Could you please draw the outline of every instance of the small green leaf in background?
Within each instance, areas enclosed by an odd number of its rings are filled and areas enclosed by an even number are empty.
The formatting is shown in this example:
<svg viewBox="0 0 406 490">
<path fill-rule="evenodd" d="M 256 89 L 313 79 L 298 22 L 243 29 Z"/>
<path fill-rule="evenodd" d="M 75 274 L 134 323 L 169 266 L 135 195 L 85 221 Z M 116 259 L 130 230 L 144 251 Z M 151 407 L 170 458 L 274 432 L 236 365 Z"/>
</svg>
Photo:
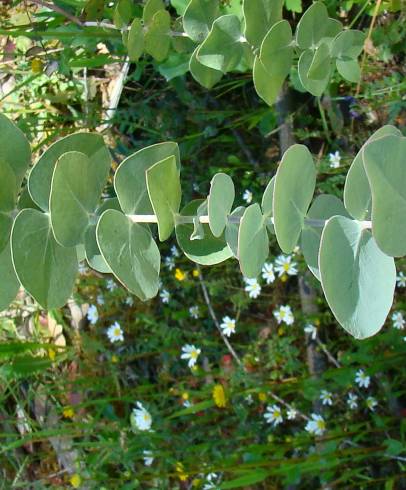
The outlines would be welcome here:
<svg viewBox="0 0 406 490">
<path fill-rule="evenodd" d="M 264 218 L 262 214 L 259 204 L 255 203 L 248 207 L 245 211 L 240 223 L 238 239 L 238 257 L 242 274 L 248 278 L 256 278 L 260 273 L 269 253 L 269 241 Z"/>
<path fill-rule="evenodd" d="M 98 246 L 105 261 L 119 281 L 143 302 L 157 295 L 159 284 L 160 260 L 160 252 L 149 230 L 140 224 L 134 223 L 122 213 L 111 208 L 103 213 L 97 225 L 96 233 Z"/>
<path fill-rule="evenodd" d="M 16 218 L 13 226 L 11 238 L 13 261 L 16 273 L 22 285 L 33 298 L 45 309 L 62 307 L 67 301 L 72 292 L 78 268 L 76 251 L 75 247 L 67 248 L 58 244 L 54 238 L 49 217 L 45 214 L 33 209 L 27 209 L 21 211 Z"/>
<path fill-rule="evenodd" d="M 316 171 L 312 156 L 306 146 L 295 144 L 286 151 L 278 168 L 275 179 L 273 202 L 274 226 L 277 240 L 283 252 L 287 253 L 291 253 L 297 244 L 299 237 L 304 225 L 304 220 L 311 201 L 313 197 L 316 180 Z"/>
<path fill-rule="evenodd" d="M 204 41 L 211 29 L 214 20 L 218 17 L 219 11 L 219 4 L 218 0 L 191 0 L 187 7 L 183 17 L 183 25 L 185 33 L 195 42 L 200 43 Z"/>
<path fill-rule="evenodd" d="M 224 236 L 218 237 L 214 237 L 208 224 L 202 224 L 204 234 L 204 238 L 191 240 L 194 232 L 194 224 L 177 224 L 175 230 L 178 243 L 185 255 L 191 260 L 202 265 L 214 265 L 225 261 L 233 255 L 225 240 Z M 196 214 L 198 209 L 206 200 L 194 200 L 187 204 L 181 211 L 180 216 L 192 216 Z"/>
<path fill-rule="evenodd" d="M 147 188 L 151 204 L 158 221 L 158 227 L 159 239 L 163 241 L 169 238 L 175 226 L 175 220 L 180 208 L 181 196 L 181 190 L 179 170 L 175 156 L 171 156 L 155 164 L 146 171 Z"/>
<path fill-rule="evenodd" d="M 322 287 L 328 303 L 336 319 L 346 331 L 358 339 L 364 339 L 377 333 L 382 327 L 391 308 L 396 281 L 396 271 L 393 258 L 387 256 L 378 247 L 371 233 L 358 222 L 341 216 L 334 216 L 327 223 L 322 233 L 319 256 L 319 264 Z"/>
<path fill-rule="evenodd" d="M 318 262 L 320 243 L 323 227 L 324 226 L 312 226 L 305 223 L 301 237 L 301 248 L 307 264 L 309 268 L 316 278 L 320 280 L 320 276 Z M 341 200 L 335 196 L 323 194 L 316 197 L 309 210 L 307 218 L 319 220 L 327 220 L 335 215 L 350 217 L 347 212 Z"/>
<path fill-rule="evenodd" d="M 240 62 L 243 55 L 241 23 L 239 19 L 236 15 L 225 15 L 216 19 L 209 34 L 205 40 L 201 45 L 197 52 L 197 60 L 204 65 L 210 68 L 226 73 L 236 68 Z"/>
<path fill-rule="evenodd" d="M 219 237 L 223 232 L 226 226 L 228 216 L 231 211 L 235 196 L 235 191 L 232 179 L 227 175 L 223 173 L 218 173 L 212 178 L 210 192 L 208 198 L 208 204 L 209 226 L 214 236 Z"/>
<path fill-rule="evenodd" d="M 144 40 L 143 27 L 140 19 L 135 18 L 132 23 L 129 32 L 127 43 L 127 47 L 128 53 L 130 60 L 134 62 L 138 61 L 142 54 L 144 49 Z"/>
<path fill-rule="evenodd" d="M 365 170 L 363 160 L 363 152 L 366 146 L 373 141 L 384 136 L 390 135 L 401 136 L 401 132 L 395 127 L 390 125 L 386 125 L 374 132 L 361 148 L 354 159 L 347 174 L 344 189 L 344 203 L 346 208 L 354 218 L 362 221 L 370 219 L 372 208 L 372 199 L 371 190 Z"/>
<path fill-rule="evenodd" d="M 130 23 L 134 15 L 133 1 L 129 0 L 118 0 L 118 3 L 116 5 L 113 16 L 113 20 L 116 27 L 120 29 Z"/>
<path fill-rule="evenodd" d="M 144 44 L 146 52 L 152 56 L 156 61 L 160 62 L 167 58 L 169 51 L 171 39 L 169 34 L 170 28 L 170 14 L 165 10 L 160 10 L 154 15 L 152 20 L 148 26 L 144 38 Z"/>
<path fill-rule="evenodd" d="M 285 5 L 286 9 L 293 12 L 300 13 L 303 11 L 302 4 L 302 0 L 285 0 Z"/>
<path fill-rule="evenodd" d="M 372 232 L 381 250 L 389 256 L 398 257 L 406 255 L 406 138 L 394 135 L 388 135 L 373 141 L 365 146 L 363 153 L 364 165 L 371 189 L 372 195 Z"/>
<path fill-rule="evenodd" d="M 292 65 L 293 49 L 291 45 L 292 37 L 291 27 L 287 21 L 283 20 L 278 22 L 271 28 L 261 44 L 260 55 L 255 57 L 253 72 L 253 77 L 255 88 L 259 96 L 269 105 L 273 104 L 279 94 L 284 81 Z"/>
<path fill-rule="evenodd" d="M 114 179 L 114 186 L 121 208 L 125 214 L 152 214 L 153 210 L 149 199 L 146 182 L 146 170 L 156 163 L 172 155 L 176 158 L 177 166 L 180 169 L 180 160 L 179 149 L 177 143 L 171 142 L 163 142 L 143 148 L 123 160 L 116 171 Z"/>
<path fill-rule="evenodd" d="M 219 488 L 222 490 L 226 490 L 238 488 L 245 488 L 249 485 L 253 485 L 253 484 L 262 482 L 269 476 L 269 472 L 265 470 L 261 469 L 254 469 L 249 471 L 245 474 L 239 477 L 227 482 L 222 483 Z"/>
<path fill-rule="evenodd" d="M 243 10 L 245 22 L 245 36 L 249 43 L 259 48 L 266 35 L 274 24 L 282 19 L 282 11 L 284 0 L 244 0 L 243 5 Z"/>
</svg>

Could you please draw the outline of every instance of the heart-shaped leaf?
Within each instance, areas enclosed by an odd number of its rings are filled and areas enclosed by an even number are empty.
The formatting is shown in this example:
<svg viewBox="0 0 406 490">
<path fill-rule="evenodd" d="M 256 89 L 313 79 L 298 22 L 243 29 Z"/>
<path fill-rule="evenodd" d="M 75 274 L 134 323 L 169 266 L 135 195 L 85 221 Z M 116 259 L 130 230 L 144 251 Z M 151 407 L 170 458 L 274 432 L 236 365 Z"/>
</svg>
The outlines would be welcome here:
<svg viewBox="0 0 406 490">
<path fill-rule="evenodd" d="M 255 88 L 258 94 L 268 105 L 272 105 L 276 100 L 284 81 L 290 70 L 292 63 L 293 53 L 291 28 L 288 22 L 284 20 L 275 24 L 268 32 L 261 45 L 260 55 L 255 58 L 253 72 L 253 76 Z"/>
<path fill-rule="evenodd" d="M 398 257 L 406 255 L 406 138 L 393 135 L 389 135 L 371 142 L 364 147 L 363 154 L 364 165 L 371 189 L 372 195 L 372 230 L 374 237 L 382 251 L 389 256 Z"/>
<path fill-rule="evenodd" d="M 242 274 L 248 278 L 256 278 L 259 274 L 269 254 L 269 241 L 264 218 L 262 214 L 259 204 L 255 203 L 247 208 L 242 216 L 239 228 L 238 243 L 238 257 Z"/>
<path fill-rule="evenodd" d="M 363 157 L 363 152 L 367 145 L 373 141 L 387 135 L 401 136 L 401 132 L 395 127 L 390 125 L 386 125 L 374 132 L 361 148 L 353 161 L 347 174 L 344 189 L 344 203 L 347 210 L 355 219 L 361 220 L 369 220 L 371 215 L 372 207 L 372 198 L 371 191 L 367 176 L 364 168 Z"/>
<path fill-rule="evenodd" d="M 244 0 L 243 6 L 243 10 L 245 22 L 245 36 L 249 43 L 256 47 L 260 47 L 264 38 L 272 26 L 282 19 L 282 11 L 284 0 Z"/>
<path fill-rule="evenodd" d="M 54 238 L 49 217 L 45 214 L 33 209 L 25 209 L 20 212 L 15 220 L 11 235 L 11 244 L 14 267 L 19 280 L 28 293 L 45 309 L 57 308 L 64 305 L 72 292 L 78 268 L 76 251 L 75 247 L 67 248 L 58 244 Z"/>
<path fill-rule="evenodd" d="M 235 196 L 235 191 L 232 179 L 227 175 L 223 173 L 218 173 L 212 178 L 210 192 L 208 198 L 208 205 L 209 225 L 212 232 L 215 237 L 219 237 L 223 233 L 227 223 L 228 216 L 231 211 Z"/>
<path fill-rule="evenodd" d="M 172 155 L 175 157 L 177 166 L 180 170 L 180 162 L 179 149 L 177 144 L 173 142 L 165 142 L 149 146 L 138 151 L 126 158 L 119 166 L 115 174 L 114 183 L 115 190 L 120 203 L 121 208 L 125 214 L 153 214 L 153 209 L 148 194 L 146 180 L 146 170 L 156 163 Z"/>
<path fill-rule="evenodd" d="M 129 291 L 137 296 L 140 300 L 145 301 L 157 295 L 159 286 L 160 252 L 150 232 L 145 227 L 131 221 L 127 216 L 116 210 L 106 210 L 102 215 L 97 225 L 96 232 L 98 246 L 106 262 L 115 276 Z"/>
<path fill-rule="evenodd" d="M 52 227 L 55 238 L 62 246 L 71 247 L 84 242 L 84 237 L 92 215 L 95 211 L 100 198 L 102 187 L 107 183 L 98 181 L 99 164 L 83 153 L 72 151 L 63 154 L 58 160 L 54 170 L 51 187 L 50 202 L 50 214 Z"/>
<path fill-rule="evenodd" d="M 45 151 L 31 171 L 29 176 L 28 187 L 31 196 L 33 200 L 39 207 L 45 211 L 49 211 L 49 203 L 51 188 L 52 177 L 56 163 L 63 154 L 72 151 L 80 152 L 89 157 L 97 171 L 97 182 L 95 183 L 101 191 L 106 181 L 111 165 L 111 157 L 109 152 L 104 143 L 102 136 L 90 133 L 77 133 L 61 139 L 53 144 Z"/>
<path fill-rule="evenodd" d="M 194 79 L 203 86 L 208 89 L 212 88 L 216 83 L 220 81 L 223 75 L 221 71 L 210 68 L 206 66 L 199 62 L 197 58 L 197 53 L 200 46 L 198 46 L 193 53 L 190 59 L 189 69 Z"/>
<path fill-rule="evenodd" d="M 284 154 L 276 174 L 275 179 L 273 202 L 274 226 L 277 240 L 284 253 L 291 253 L 297 244 L 299 237 L 304 225 L 304 221 L 314 193 L 316 178 L 316 171 L 312 156 L 307 148 L 303 145 L 295 145 L 290 147 Z"/>
<path fill-rule="evenodd" d="M 370 232 L 358 222 L 339 216 L 335 216 L 327 222 L 322 234 L 319 257 L 319 264 L 322 287 L 328 303 L 335 317 L 345 330 L 358 339 L 367 338 L 377 333 L 382 327 L 391 308 L 396 281 L 396 271 L 393 259 L 384 254 L 379 248 Z"/>
<path fill-rule="evenodd" d="M 175 226 L 175 222 L 176 216 L 179 212 L 181 197 L 181 190 L 179 170 L 174 156 L 171 156 L 155 164 L 146 171 L 147 188 L 150 200 L 155 214 L 157 218 L 159 238 L 162 241 L 166 240 L 171 234 Z"/>
<path fill-rule="evenodd" d="M 311 272 L 320 280 L 320 276 L 318 262 L 320 243 L 322 232 L 324 226 L 319 225 L 315 226 L 308 222 L 314 220 L 327 220 L 333 216 L 349 216 L 341 200 L 333 195 L 327 195 L 323 194 L 316 197 L 309 210 L 301 236 L 301 248 L 307 264 Z"/>
<path fill-rule="evenodd" d="M 209 33 L 214 21 L 218 16 L 219 12 L 219 5 L 218 0 L 191 0 L 189 3 L 183 16 L 183 27 L 185 32 L 189 37 L 189 38 L 198 43 L 202 43 Z"/>
</svg>

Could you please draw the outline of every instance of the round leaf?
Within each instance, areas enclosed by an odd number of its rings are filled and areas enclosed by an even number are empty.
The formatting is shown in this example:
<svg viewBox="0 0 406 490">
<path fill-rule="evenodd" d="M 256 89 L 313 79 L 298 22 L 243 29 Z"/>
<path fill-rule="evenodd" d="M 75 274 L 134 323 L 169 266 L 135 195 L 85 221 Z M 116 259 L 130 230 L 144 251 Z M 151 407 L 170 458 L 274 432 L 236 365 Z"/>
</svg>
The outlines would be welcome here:
<svg viewBox="0 0 406 490">
<path fill-rule="evenodd" d="M 297 26 L 296 33 L 296 42 L 301 49 L 307 49 L 309 48 L 314 49 L 325 35 L 328 24 L 328 12 L 326 6 L 321 2 L 316 2 L 308 8 L 301 18 Z"/>
<path fill-rule="evenodd" d="M 323 228 L 323 226 L 312 226 L 305 222 L 301 237 L 301 247 L 304 257 L 309 268 L 316 278 L 320 280 L 318 260 L 321 236 Z M 341 200 L 332 195 L 321 195 L 316 197 L 309 210 L 307 217 L 307 219 L 313 220 L 326 220 L 336 215 L 349 217 L 349 216 Z"/>
<path fill-rule="evenodd" d="M 243 6 L 243 10 L 245 22 L 245 36 L 249 43 L 259 48 L 264 38 L 270 29 L 274 24 L 282 19 L 282 11 L 284 0 L 244 0 Z"/>
<path fill-rule="evenodd" d="M 384 254 L 378 247 L 370 232 L 362 227 L 359 222 L 353 221 L 345 217 L 335 216 L 328 221 L 322 234 L 319 258 L 320 273 L 322 286 L 328 303 L 335 317 L 345 330 L 358 339 L 367 338 L 377 333 L 382 327 L 391 308 L 396 281 L 396 271 L 393 259 Z"/>
<path fill-rule="evenodd" d="M 15 220 L 11 236 L 11 244 L 14 267 L 18 278 L 25 289 L 44 309 L 58 308 L 64 305 L 72 293 L 78 267 L 76 251 L 75 247 L 67 248 L 58 244 L 54 238 L 49 217 L 45 214 L 33 209 L 25 209 L 20 212 Z"/>
<path fill-rule="evenodd" d="M 255 88 L 258 94 L 268 105 L 272 105 L 276 100 L 285 79 L 292 65 L 293 49 L 291 45 L 292 37 L 291 27 L 287 21 L 283 20 L 275 24 L 268 32 L 261 45 L 260 55 L 255 58 L 253 72 L 253 76 Z"/>
<path fill-rule="evenodd" d="M 101 192 L 105 184 L 111 165 L 111 157 L 109 152 L 105 145 L 101 135 L 89 133 L 77 133 L 63 138 L 52 145 L 45 151 L 31 171 L 28 182 L 28 186 L 30 194 L 34 202 L 44 211 L 48 211 L 52 177 L 57 160 L 65 153 L 72 151 L 83 153 L 89 157 L 97 170 L 97 185 Z"/>
<path fill-rule="evenodd" d="M 232 220 L 228 220 L 225 231 L 225 238 L 228 245 L 232 251 L 234 257 L 238 258 L 238 237 L 239 233 L 240 221 L 234 223 Z M 243 206 L 238 206 L 230 215 L 231 218 L 239 218 L 241 219 L 244 213 L 246 208 Z"/>
<path fill-rule="evenodd" d="M 190 59 L 189 69 L 194 79 L 203 86 L 208 89 L 212 88 L 216 83 L 220 81 L 223 75 L 221 71 L 210 68 L 204 65 L 198 61 L 197 57 L 197 53 L 200 46 L 198 46 L 193 53 Z"/>
<path fill-rule="evenodd" d="M 223 173 L 218 173 L 212 178 L 210 192 L 208 198 L 208 205 L 209 225 L 212 232 L 215 237 L 219 237 L 223 232 L 226 226 L 228 216 L 232 208 L 235 196 L 235 191 L 232 179 L 227 175 Z"/>
<path fill-rule="evenodd" d="M 320 79 L 310 79 L 308 76 L 309 70 L 312 65 L 314 58 L 317 54 L 317 50 L 315 54 L 310 50 L 305 50 L 301 55 L 299 59 L 298 68 L 298 72 L 300 80 L 304 88 L 314 96 L 321 96 L 325 90 L 329 82 L 332 69 L 331 59 L 324 68 L 324 71 L 318 71 L 319 77 L 322 72 L 324 77 Z"/>
<path fill-rule="evenodd" d="M 145 227 L 133 222 L 121 212 L 114 210 L 106 210 L 101 217 L 97 225 L 96 232 L 98 246 L 104 259 L 117 279 L 132 293 L 144 302 L 157 295 L 159 285 L 160 257 L 159 250 L 151 234 Z"/>
<path fill-rule="evenodd" d="M 291 253 L 297 244 L 301 232 L 303 227 L 306 214 L 314 193 L 316 178 L 316 170 L 314 165 L 312 156 L 307 148 L 303 145 L 294 145 L 285 152 L 276 174 L 275 179 L 273 203 L 274 225 L 277 240 L 284 253 Z"/>
<path fill-rule="evenodd" d="M 195 42 L 200 43 L 207 37 L 214 21 L 218 17 L 219 9 L 219 5 L 218 0 L 191 0 L 189 3 L 183 16 L 183 27 L 186 34 Z"/>
<path fill-rule="evenodd" d="M 269 254 L 269 241 L 264 218 L 261 212 L 260 206 L 256 203 L 248 207 L 245 211 L 240 223 L 238 239 L 238 257 L 242 274 L 248 278 L 256 278 L 259 274 Z"/>
<path fill-rule="evenodd" d="M 376 140 L 368 144 L 363 151 L 364 165 L 371 189 L 372 195 L 372 232 L 381 250 L 389 256 L 398 257 L 406 255 L 406 137 L 390 135 Z"/>
<path fill-rule="evenodd" d="M 50 212 L 52 228 L 55 238 L 62 246 L 69 247 L 83 243 L 86 229 L 89 224 L 90 215 L 94 213 L 100 197 L 101 189 L 105 185 L 98 181 L 98 163 L 91 159 L 83 153 L 72 151 L 62 155 L 57 162 L 54 170 L 51 187 L 50 202 Z"/>
<path fill-rule="evenodd" d="M 144 40 L 143 27 L 140 19 L 135 18 L 132 23 L 129 32 L 128 36 L 127 45 L 128 55 L 131 61 L 135 62 L 138 61 L 142 54 L 144 49 Z"/>
<path fill-rule="evenodd" d="M 148 194 L 146 180 L 146 170 L 156 163 L 172 155 L 175 157 L 177 166 L 180 169 L 180 162 L 179 149 L 177 144 L 173 142 L 164 142 L 149 146 L 140 150 L 126 158 L 119 166 L 115 174 L 114 183 L 115 190 L 121 207 L 125 214 L 153 214 L 153 209 Z"/>
<path fill-rule="evenodd" d="M 146 171 L 147 188 L 150 200 L 155 214 L 157 218 L 159 238 L 162 241 L 166 240 L 171 234 L 175 226 L 175 218 L 179 211 L 181 199 L 181 190 L 179 170 L 176 164 L 175 156 L 171 156 L 155 164 Z"/>
<path fill-rule="evenodd" d="M 390 125 L 386 125 L 376 131 L 365 143 L 359 151 L 352 163 L 350 168 L 347 174 L 344 189 L 344 203 L 346 208 L 354 218 L 362 221 L 370 219 L 372 207 L 372 200 L 371 191 L 367 176 L 364 168 L 363 157 L 363 152 L 367 145 L 373 141 L 384 136 L 390 135 L 401 136 L 401 132 L 395 127 Z"/>
<path fill-rule="evenodd" d="M 16 296 L 20 286 L 20 283 L 16 275 L 13 265 L 11 251 L 10 240 L 7 244 L 0 252 L 0 275 L 1 279 L 0 284 L 0 311 L 5 310 L 14 299 Z"/>
<path fill-rule="evenodd" d="M 204 234 L 204 238 L 200 240 L 190 240 L 194 230 L 193 223 L 187 224 L 177 224 L 175 230 L 178 243 L 180 247 L 187 257 L 194 262 L 203 265 L 212 265 L 220 263 L 233 256 L 231 249 L 228 246 L 223 236 L 217 238 L 213 236 L 208 225 L 203 223 Z M 181 210 L 180 216 L 192 216 L 196 214 L 197 210 L 204 200 L 193 200 Z"/>
</svg>

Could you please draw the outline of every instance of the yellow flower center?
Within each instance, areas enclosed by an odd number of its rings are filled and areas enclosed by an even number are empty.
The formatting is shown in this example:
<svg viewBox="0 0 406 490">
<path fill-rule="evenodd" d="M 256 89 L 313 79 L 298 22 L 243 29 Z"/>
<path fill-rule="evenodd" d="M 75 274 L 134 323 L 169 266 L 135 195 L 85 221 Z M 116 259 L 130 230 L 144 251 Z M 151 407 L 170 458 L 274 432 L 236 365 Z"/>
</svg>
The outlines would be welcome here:
<svg viewBox="0 0 406 490">
<path fill-rule="evenodd" d="M 289 269 L 290 267 L 290 264 L 289 263 L 285 263 L 284 265 L 283 263 L 283 268 L 286 273 Z"/>
<path fill-rule="evenodd" d="M 280 417 L 281 417 L 281 412 L 277 410 L 275 410 L 273 414 L 274 418 L 276 419 Z"/>
<path fill-rule="evenodd" d="M 198 352 L 196 350 L 192 350 L 194 351 L 191 351 L 190 355 L 192 359 L 197 359 L 198 355 Z"/>
<path fill-rule="evenodd" d="M 318 419 L 317 424 L 318 429 L 323 430 L 321 431 L 325 430 L 326 425 L 324 421 L 325 420 L 319 420 Z"/>
<path fill-rule="evenodd" d="M 114 336 L 118 337 L 119 335 L 120 337 L 120 332 L 121 334 L 120 328 L 116 327 L 114 330 Z"/>
<path fill-rule="evenodd" d="M 280 313 L 280 316 L 282 319 L 286 316 L 286 312 L 284 310 L 280 310 L 279 315 Z"/>
<path fill-rule="evenodd" d="M 143 415 L 143 418 L 145 422 L 149 422 L 151 419 L 150 415 L 146 413 Z"/>
</svg>

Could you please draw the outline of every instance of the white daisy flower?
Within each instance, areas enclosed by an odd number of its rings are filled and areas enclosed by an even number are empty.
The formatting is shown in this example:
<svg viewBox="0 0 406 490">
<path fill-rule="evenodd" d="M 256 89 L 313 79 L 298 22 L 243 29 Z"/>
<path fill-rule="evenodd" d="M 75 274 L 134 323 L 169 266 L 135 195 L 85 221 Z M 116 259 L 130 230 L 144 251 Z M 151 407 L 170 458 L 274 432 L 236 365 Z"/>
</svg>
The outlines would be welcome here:
<svg viewBox="0 0 406 490">
<path fill-rule="evenodd" d="M 276 405 L 268 406 L 264 415 L 264 417 L 268 423 L 272 424 L 274 428 L 275 427 L 283 422 L 282 412 L 279 406 L 275 404 Z"/>
<path fill-rule="evenodd" d="M 370 383 L 370 376 L 366 375 L 364 371 L 365 370 L 359 369 L 356 373 L 355 381 L 359 387 L 361 387 L 368 388 Z"/>
<path fill-rule="evenodd" d="M 397 276 L 396 281 L 397 279 L 397 286 L 400 287 L 406 287 L 406 277 L 402 271 L 400 271 Z"/>
<path fill-rule="evenodd" d="M 393 327 L 400 330 L 403 330 L 405 326 L 405 321 L 403 316 L 401 312 L 396 311 L 396 312 L 393 313 L 391 317 L 393 323 Z"/>
<path fill-rule="evenodd" d="M 87 318 L 92 325 L 96 324 L 99 318 L 97 308 L 95 305 L 90 305 L 87 312 Z"/>
<path fill-rule="evenodd" d="M 374 411 L 376 407 L 378 404 L 377 400 L 374 397 L 370 396 L 366 399 L 366 404 L 369 410 Z"/>
<path fill-rule="evenodd" d="M 97 304 L 99 305 L 103 305 L 105 302 L 104 298 L 102 294 L 99 294 L 96 299 Z"/>
<path fill-rule="evenodd" d="M 218 489 L 219 481 L 218 483 L 219 476 L 215 473 L 211 473 L 206 476 L 205 483 L 202 490 L 214 490 Z"/>
<path fill-rule="evenodd" d="M 249 204 L 252 202 L 253 196 L 252 192 L 248 189 L 244 191 L 243 196 L 243 200 Z"/>
<path fill-rule="evenodd" d="M 111 343 L 117 342 L 120 341 L 124 341 L 124 338 L 123 331 L 120 326 L 118 322 L 116 322 L 108 328 L 106 333 Z"/>
<path fill-rule="evenodd" d="M 318 414 L 313 413 L 312 415 L 311 413 L 311 420 L 307 422 L 306 427 L 305 425 L 305 430 L 314 435 L 321 435 L 325 432 L 326 428 L 326 424 L 322 416 Z"/>
<path fill-rule="evenodd" d="M 112 279 L 108 279 L 106 282 L 106 288 L 110 291 L 112 291 L 117 288 L 117 284 Z"/>
<path fill-rule="evenodd" d="M 153 453 L 152 451 L 148 450 L 144 450 L 143 453 L 144 466 L 150 466 L 152 465 L 154 460 Z"/>
<path fill-rule="evenodd" d="M 304 328 L 304 330 L 309 336 L 312 340 L 316 340 L 317 336 L 317 328 L 312 324 L 306 324 Z"/>
<path fill-rule="evenodd" d="M 165 265 L 171 272 L 174 269 L 175 265 L 175 261 L 173 256 L 166 256 L 164 260 Z"/>
<path fill-rule="evenodd" d="M 297 411 L 294 407 L 290 407 L 287 412 L 287 416 L 288 420 L 294 420 L 297 416 L 298 412 Z"/>
<path fill-rule="evenodd" d="M 293 314 L 289 305 L 285 305 L 274 311 L 273 313 L 279 325 L 282 322 L 288 325 L 292 325 L 294 322 L 294 318 Z"/>
<path fill-rule="evenodd" d="M 190 316 L 194 319 L 198 319 L 199 317 L 199 306 L 195 305 L 189 308 L 189 312 Z"/>
<path fill-rule="evenodd" d="M 171 253 L 173 257 L 179 257 L 180 254 L 178 248 L 174 245 L 173 245 L 170 250 L 171 250 Z"/>
<path fill-rule="evenodd" d="M 292 276 L 298 273 L 297 267 L 297 263 L 292 260 L 292 255 L 279 255 L 275 260 L 275 272 L 277 272 L 279 277 L 280 277 L 286 274 Z"/>
<path fill-rule="evenodd" d="M 186 408 L 188 408 L 192 406 L 192 402 L 191 404 L 190 400 L 187 399 L 183 401 L 183 406 Z"/>
<path fill-rule="evenodd" d="M 141 402 L 137 402 L 136 404 L 137 408 L 132 409 L 132 423 L 138 430 L 143 431 L 150 431 L 152 423 L 152 418 L 150 414 L 143 406 Z"/>
<path fill-rule="evenodd" d="M 160 293 L 160 297 L 162 302 L 166 304 L 169 303 L 170 297 L 170 293 L 165 289 L 163 289 Z"/>
<path fill-rule="evenodd" d="M 245 401 L 249 404 L 247 405 L 252 405 L 254 401 L 252 395 L 253 394 L 249 394 L 245 397 Z"/>
<path fill-rule="evenodd" d="M 353 410 L 357 408 L 358 406 L 357 399 L 358 401 L 358 396 L 353 393 L 350 393 L 348 394 L 347 403 L 349 407 L 349 408 Z"/>
<path fill-rule="evenodd" d="M 320 395 L 320 399 L 323 405 L 329 405 L 329 406 L 333 405 L 332 393 L 326 390 L 322 390 Z"/>
<path fill-rule="evenodd" d="M 258 297 L 260 295 L 261 291 L 261 287 L 257 280 L 258 279 L 251 279 L 245 278 L 247 279 L 244 279 L 246 285 L 245 286 L 245 291 L 249 293 L 249 297 L 254 299 Z"/>
<path fill-rule="evenodd" d="M 337 168 L 340 166 L 341 158 L 339 151 L 334 152 L 336 153 L 331 153 L 328 155 L 329 159 L 330 167 L 333 168 Z"/>
<path fill-rule="evenodd" d="M 222 324 L 221 322 L 220 326 L 225 336 L 229 337 L 232 335 L 231 334 L 235 333 L 236 324 L 236 320 L 229 317 L 230 316 L 226 316 L 222 319 Z"/>
<path fill-rule="evenodd" d="M 134 299 L 130 296 L 128 296 L 125 300 L 125 304 L 129 306 L 133 306 L 134 302 Z"/>
<path fill-rule="evenodd" d="M 262 269 L 262 277 L 266 282 L 268 285 L 274 282 L 275 278 L 274 270 L 273 265 L 272 263 L 265 263 Z"/>
<path fill-rule="evenodd" d="M 188 364 L 189 368 L 191 368 L 196 364 L 197 360 L 198 357 L 202 350 L 197 348 L 193 345 L 187 344 L 182 347 L 182 351 L 181 358 L 182 359 L 188 360 Z"/>
</svg>

